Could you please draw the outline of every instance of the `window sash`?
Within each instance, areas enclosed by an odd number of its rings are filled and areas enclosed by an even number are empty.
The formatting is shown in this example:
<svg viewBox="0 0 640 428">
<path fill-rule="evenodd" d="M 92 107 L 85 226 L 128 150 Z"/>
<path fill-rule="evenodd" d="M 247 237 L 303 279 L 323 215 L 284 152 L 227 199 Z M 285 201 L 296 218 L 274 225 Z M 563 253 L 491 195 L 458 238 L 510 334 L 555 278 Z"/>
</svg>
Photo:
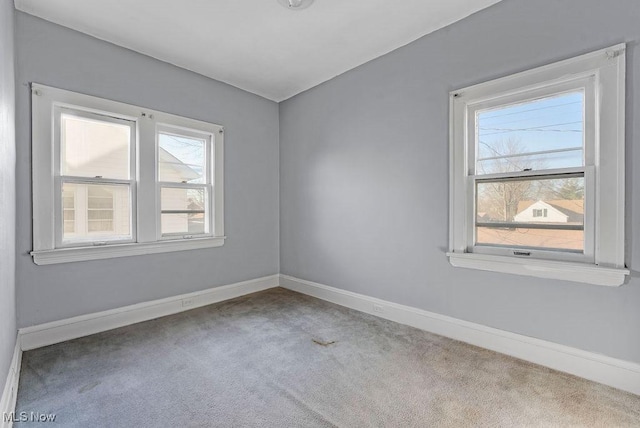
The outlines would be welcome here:
<svg viewBox="0 0 640 428">
<path fill-rule="evenodd" d="M 54 180 L 54 236 L 55 248 L 64 248 L 103 245 L 110 243 L 129 243 L 136 242 L 137 233 L 136 214 L 137 209 L 136 186 L 136 173 L 137 131 L 136 122 L 130 117 L 111 112 L 97 111 L 87 108 L 65 104 L 53 104 L 53 160 L 54 166 L 53 170 Z M 74 176 L 62 175 L 62 133 L 61 126 L 63 113 L 107 123 L 114 123 L 127 126 L 130 130 L 129 147 L 129 180 L 104 178 L 99 176 L 94 177 Z M 111 237 L 95 235 L 77 239 L 64 239 L 64 219 L 63 196 L 62 188 L 65 183 L 78 184 L 110 185 L 126 185 L 128 189 L 130 210 L 129 210 L 130 237 Z M 77 205 L 74 209 L 77 222 Z"/>
<path fill-rule="evenodd" d="M 520 249 L 526 249 L 529 253 L 528 257 L 552 260 L 561 260 L 591 263 L 595 263 L 595 232 L 596 228 L 595 197 L 595 167 L 586 167 L 584 168 L 568 168 L 564 170 L 540 171 L 525 171 L 517 173 L 509 173 L 480 176 L 473 176 L 467 177 L 467 209 L 466 221 L 467 239 L 467 252 L 474 253 L 507 256 L 514 256 L 514 251 L 519 252 Z M 493 244 L 477 244 L 477 227 L 484 227 L 477 224 L 477 183 L 518 181 L 524 179 L 538 180 L 551 179 L 573 178 L 584 177 L 584 221 L 583 225 L 584 237 L 584 250 L 578 253 L 572 250 L 550 249 L 542 247 L 504 246 Z M 527 224 L 512 222 L 504 222 L 506 226 L 512 226 L 521 228 Z M 550 229 L 554 227 L 534 224 L 532 228 L 543 229 Z"/>
<path fill-rule="evenodd" d="M 156 137 L 157 147 L 156 180 L 160 183 L 160 160 L 159 156 L 160 146 L 160 134 L 162 134 L 179 138 L 184 138 L 203 141 L 204 143 L 204 169 L 203 184 L 210 184 L 212 180 L 212 169 L 216 168 L 212 161 L 212 145 L 213 135 L 186 128 L 167 125 L 168 124 L 159 124 L 156 129 Z M 179 182 L 170 182 L 173 183 L 181 183 Z M 201 184 L 203 183 L 192 183 L 195 184 Z"/>
<path fill-rule="evenodd" d="M 213 187 L 209 184 L 191 184 L 167 182 L 158 182 L 158 229 L 158 235 L 160 240 L 190 239 L 196 237 L 203 237 L 214 236 L 212 217 L 213 219 Z M 163 189 L 172 189 L 170 188 L 190 190 L 188 189 L 203 190 L 204 198 L 204 210 L 163 210 L 161 194 Z M 182 232 L 170 233 L 162 233 L 162 214 L 181 214 L 200 213 L 204 213 L 204 219 L 205 225 L 203 233 L 180 233 Z"/>
<path fill-rule="evenodd" d="M 129 143 L 129 180 L 134 180 L 136 171 L 136 149 L 137 145 L 136 130 L 136 122 L 124 116 L 113 113 L 102 112 L 98 113 L 79 107 L 74 107 L 63 105 L 55 105 L 54 110 L 54 171 L 55 176 L 62 176 L 62 131 L 61 127 L 62 115 L 66 114 L 105 123 L 110 123 L 127 126 L 130 130 Z M 93 178 L 88 176 L 82 178 Z"/>
<path fill-rule="evenodd" d="M 56 208 L 54 217 L 56 226 L 55 230 L 56 248 L 65 248 L 82 247 L 100 245 L 105 245 L 109 243 L 131 243 L 136 242 L 136 222 L 133 220 L 136 218 L 135 192 L 135 180 L 104 179 L 77 177 L 64 177 L 55 177 L 56 194 L 61 197 L 56 197 L 55 204 Z M 63 205 L 63 187 L 66 183 L 70 184 L 103 185 L 113 185 L 126 186 L 128 190 L 129 207 L 129 219 L 130 234 L 128 237 L 116 236 L 111 237 L 88 231 L 88 224 L 89 220 L 88 215 L 89 209 L 87 203 L 87 230 L 88 234 L 92 233 L 95 235 L 84 238 L 70 239 L 64 239 L 64 213 L 65 209 Z M 79 221 L 78 214 L 78 207 L 74 199 L 74 222 Z M 76 228 L 75 233 L 79 233 Z"/>
<path fill-rule="evenodd" d="M 584 91 L 584 110 L 583 125 L 584 129 L 583 144 L 583 166 L 595 165 L 596 159 L 595 147 L 597 130 L 596 123 L 598 113 L 596 97 L 596 80 L 594 72 L 588 72 L 575 76 L 570 76 L 559 82 L 546 82 L 527 88 L 521 88 L 516 91 L 495 95 L 489 98 L 475 101 L 466 105 L 467 112 L 466 117 L 467 146 L 466 150 L 468 158 L 467 163 L 469 176 L 482 175 L 476 171 L 479 149 L 479 141 L 477 141 L 476 123 L 477 115 L 480 111 L 513 105 L 577 91 Z M 557 152 L 564 152 L 569 150 L 564 148 L 555 150 L 534 152 L 514 155 L 514 157 Z M 541 171 L 550 171 L 555 169 L 549 168 Z M 564 170 L 569 168 L 559 168 Z"/>
</svg>

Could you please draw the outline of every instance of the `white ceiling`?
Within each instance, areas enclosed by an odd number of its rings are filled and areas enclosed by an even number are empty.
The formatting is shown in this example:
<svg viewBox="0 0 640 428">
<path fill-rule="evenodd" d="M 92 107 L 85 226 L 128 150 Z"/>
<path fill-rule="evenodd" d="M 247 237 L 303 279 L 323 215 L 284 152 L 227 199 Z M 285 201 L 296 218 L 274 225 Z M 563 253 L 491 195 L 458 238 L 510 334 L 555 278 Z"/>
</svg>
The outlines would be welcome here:
<svg viewBox="0 0 640 428">
<path fill-rule="evenodd" d="M 285 9 L 275 0 L 14 0 L 17 9 L 224 82 L 275 101 L 281 101 L 321 83 L 499 1 L 493 0 L 316 0 L 310 8 L 298 11 Z"/>
</svg>

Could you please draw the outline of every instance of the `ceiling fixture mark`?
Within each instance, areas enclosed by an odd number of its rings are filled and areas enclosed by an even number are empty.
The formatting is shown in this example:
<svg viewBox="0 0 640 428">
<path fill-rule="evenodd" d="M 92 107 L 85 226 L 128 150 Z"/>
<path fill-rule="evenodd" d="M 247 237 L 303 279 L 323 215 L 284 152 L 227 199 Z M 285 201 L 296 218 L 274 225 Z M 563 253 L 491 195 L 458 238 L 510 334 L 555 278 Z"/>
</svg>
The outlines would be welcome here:
<svg viewBox="0 0 640 428">
<path fill-rule="evenodd" d="M 290 10 L 300 10 L 308 8 L 313 2 L 315 0 L 278 0 L 279 3 L 284 7 L 285 7 Z"/>
</svg>

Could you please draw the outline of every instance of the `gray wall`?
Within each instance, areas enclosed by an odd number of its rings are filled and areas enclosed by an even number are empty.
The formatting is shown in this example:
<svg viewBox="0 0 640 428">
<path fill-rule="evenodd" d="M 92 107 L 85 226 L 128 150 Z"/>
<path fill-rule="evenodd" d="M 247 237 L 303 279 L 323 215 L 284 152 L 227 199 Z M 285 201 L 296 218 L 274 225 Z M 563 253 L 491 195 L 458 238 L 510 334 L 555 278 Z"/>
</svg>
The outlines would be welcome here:
<svg viewBox="0 0 640 428">
<path fill-rule="evenodd" d="M 15 102 L 14 79 L 14 38 L 13 33 L 14 15 L 13 2 L 9 0 L 0 0 L 0 57 L 2 61 L 0 68 L 0 394 L 3 388 L 15 345 L 16 336 L 15 285 L 15 212 L 14 208 L 15 194 Z"/>
<path fill-rule="evenodd" d="M 17 179 L 17 281 L 18 325 L 22 327 L 165 297 L 278 273 L 279 269 L 278 142 L 278 104 L 227 85 L 22 13 L 16 15 Z M 222 248 L 46 266 L 36 266 L 28 254 L 32 247 L 31 223 L 30 102 L 28 82 L 35 82 L 125 102 L 219 124 L 225 125 L 225 229 L 228 239 Z"/>
<path fill-rule="evenodd" d="M 640 363 L 640 171 L 640 123 L 636 116 L 640 110 L 640 3 L 636 0 L 506 0 L 280 104 L 281 230 L 281 273 L 478 323 Z M 619 289 L 477 271 L 451 267 L 444 253 L 448 245 L 448 91 L 574 56 L 625 41 L 629 43 L 627 93 L 627 265 L 634 271 L 631 280 Z"/>
</svg>

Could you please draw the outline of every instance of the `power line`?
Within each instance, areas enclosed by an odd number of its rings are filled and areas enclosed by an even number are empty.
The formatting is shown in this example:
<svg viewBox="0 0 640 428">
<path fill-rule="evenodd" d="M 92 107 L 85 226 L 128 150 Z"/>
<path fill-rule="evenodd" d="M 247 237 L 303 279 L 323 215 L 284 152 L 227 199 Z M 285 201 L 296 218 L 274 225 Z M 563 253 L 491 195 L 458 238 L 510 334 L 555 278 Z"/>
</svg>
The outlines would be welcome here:
<svg viewBox="0 0 640 428">
<path fill-rule="evenodd" d="M 568 105 L 572 105 L 582 103 L 582 101 L 574 101 L 576 102 L 571 102 L 567 103 L 554 105 L 550 106 L 541 107 L 532 109 L 509 113 L 504 113 L 504 114 L 486 117 L 483 119 L 492 119 L 500 117 L 508 116 L 513 115 L 520 114 L 532 111 L 535 111 L 560 107 Z"/>
<path fill-rule="evenodd" d="M 523 157 L 544 155 L 575 151 L 582 151 L 584 147 L 581 146 L 577 147 L 569 147 L 565 148 L 548 150 L 528 152 L 523 152 L 504 155 L 500 155 L 491 157 L 478 158 L 477 161 L 480 162 L 490 160 L 510 158 L 519 157 Z"/>
<path fill-rule="evenodd" d="M 539 129 L 552 127 L 557 126 L 562 126 L 580 123 L 582 123 L 582 121 L 573 121 L 575 122 L 570 122 L 554 124 L 547 125 L 537 126 L 526 128 L 521 128 L 522 130 L 526 130 Z M 480 128 L 478 129 L 487 130 L 511 130 L 508 128 Z"/>
<path fill-rule="evenodd" d="M 571 130 L 551 129 L 547 130 L 539 129 L 507 129 L 500 131 L 487 134 L 483 134 L 483 137 L 491 136 L 492 135 L 497 135 L 512 132 L 557 132 L 561 133 L 563 132 L 568 133 L 566 132 L 573 133 L 582 133 L 584 130 Z"/>
<path fill-rule="evenodd" d="M 485 137 L 492 135 L 513 132 L 583 132 L 582 130 L 578 130 L 572 129 L 568 130 L 558 129 L 544 129 L 556 126 L 564 126 L 576 124 L 582 124 L 582 121 L 574 121 L 576 122 L 571 122 L 556 124 L 547 125 L 534 127 L 522 128 L 479 128 L 479 130 L 486 131 L 498 131 L 496 132 L 492 132 L 487 134 L 483 132 L 482 136 Z"/>
<path fill-rule="evenodd" d="M 555 112 L 551 112 L 548 114 L 543 114 L 532 117 L 521 118 L 514 120 L 510 120 L 503 122 L 493 123 L 492 126 L 499 126 L 507 124 L 512 123 L 527 121 L 533 121 L 552 116 L 556 117 L 560 115 L 577 114 L 583 115 L 581 110 L 576 111 Z M 493 119 L 492 117 L 488 119 Z M 484 119 L 479 120 L 483 121 Z"/>
</svg>

